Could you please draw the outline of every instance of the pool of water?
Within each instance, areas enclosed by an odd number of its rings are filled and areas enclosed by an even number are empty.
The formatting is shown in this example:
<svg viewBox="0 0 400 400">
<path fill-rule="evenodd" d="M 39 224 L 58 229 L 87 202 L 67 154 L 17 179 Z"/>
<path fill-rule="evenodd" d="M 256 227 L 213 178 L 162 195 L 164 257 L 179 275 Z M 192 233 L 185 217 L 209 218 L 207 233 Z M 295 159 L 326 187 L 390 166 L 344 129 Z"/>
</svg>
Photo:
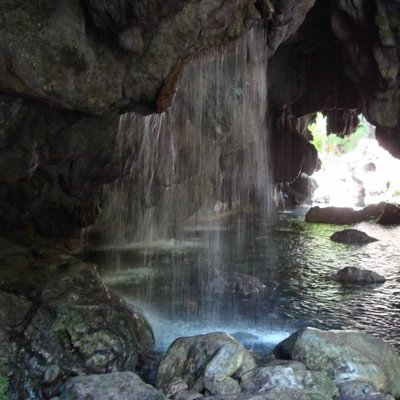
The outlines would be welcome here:
<svg viewBox="0 0 400 400">
<path fill-rule="evenodd" d="M 148 243 L 127 243 L 100 249 L 90 255 L 99 262 L 100 270 L 107 285 L 115 290 L 130 303 L 141 309 L 153 327 L 158 349 L 162 351 L 177 337 L 216 331 L 224 331 L 230 333 L 246 345 L 266 353 L 277 343 L 299 328 L 305 326 L 340 329 L 359 329 L 384 339 L 400 351 L 400 265 L 398 256 L 400 248 L 400 227 L 383 227 L 373 223 L 363 223 L 353 226 L 380 240 L 363 246 L 339 244 L 330 241 L 330 236 L 345 226 L 304 223 L 304 208 L 289 212 L 282 212 L 273 226 L 253 225 L 249 226 L 242 220 L 214 229 L 190 229 L 180 238 Z M 373 270 L 387 277 L 384 284 L 360 287 L 345 287 L 326 278 L 345 266 L 355 266 Z M 248 276 L 257 278 L 265 287 L 253 294 L 243 293 L 235 286 L 216 290 L 216 278 L 230 279 L 235 273 L 244 279 Z"/>
</svg>

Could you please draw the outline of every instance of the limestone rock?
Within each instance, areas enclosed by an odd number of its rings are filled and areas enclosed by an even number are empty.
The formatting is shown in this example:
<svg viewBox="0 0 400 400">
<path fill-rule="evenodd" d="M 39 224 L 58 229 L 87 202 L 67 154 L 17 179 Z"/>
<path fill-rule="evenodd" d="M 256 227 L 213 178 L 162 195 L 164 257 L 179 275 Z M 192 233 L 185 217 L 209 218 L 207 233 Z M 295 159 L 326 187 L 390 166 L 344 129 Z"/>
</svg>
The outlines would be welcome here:
<svg viewBox="0 0 400 400">
<path fill-rule="evenodd" d="M 338 282 L 345 284 L 366 284 L 383 283 L 387 280 L 385 278 L 374 271 L 359 268 L 355 267 L 345 267 L 329 277 Z"/>
<path fill-rule="evenodd" d="M 190 390 L 201 392 L 205 390 L 212 394 L 217 394 L 226 395 L 240 392 L 240 388 L 238 380 L 245 372 L 255 367 L 255 362 L 252 356 L 246 349 L 227 334 L 218 332 L 205 335 L 190 337 L 179 338 L 171 345 L 160 364 L 157 375 L 157 387 L 162 388 L 166 388 L 174 381 L 180 377 L 187 385 Z"/>
<path fill-rule="evenodd" d="M 129 400 L 133 399 L 148 400 L 161 400 L 166 399 L 164 395 L 153 387 L 145 383 L 135 374 L 131 372 L 115 372 L 107 374 L 80 376 L 69 379 L 66 383 L 59 400 L 76 400 L 87 399 L 106 400 L 110 399 L 117 400 Z"/>
<path fill-rule="evenodd" d="M 390 394 L 394 397 L 400 397 L 400 358 L 394 349 L 381 340 L 365 333 L 354 331 L 326 331 L 310 328 L 306 328 L 298 331 L 282 342 L 274 350 L 275 357 L 296 360 L 304 363 L 309 370 L 325 372 L 338 384 L 350 381 L 361 381 L 375 386 L 380 393 Z"/>
<path fill-rule="evenodd" d="M 360 231 L 356 229 L 346 229 L 341 231 L 335 232 L 330 238 L 332 241 L 340 243 L 351 244 L 364 244 L 376 241 L 378 240 L 372 237 L 371 237 L 364 232 Z"/>
<path fill-rule="evenodd" d="M 310 208 L 305 217 L 306 222 L 316 223 L 339 224 L 352 224 L 357 223 L 362 221 L 362 216 L 360 212 L 355 210 L 351 208 L 343 207 L 322 207 L 324 208 L 318 206 Z"/>
</svg>

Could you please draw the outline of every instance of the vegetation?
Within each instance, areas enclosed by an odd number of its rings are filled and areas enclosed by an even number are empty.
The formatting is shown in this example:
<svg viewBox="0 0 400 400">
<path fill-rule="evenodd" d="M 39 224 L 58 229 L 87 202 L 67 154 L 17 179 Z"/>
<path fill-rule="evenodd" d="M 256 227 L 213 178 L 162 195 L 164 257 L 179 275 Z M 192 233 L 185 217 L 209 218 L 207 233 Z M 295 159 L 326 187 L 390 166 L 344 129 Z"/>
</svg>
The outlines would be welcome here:
<svg viewBox="0 0 400 400">
<path fill-rule="evenodd" d="M 7 400 L 10 398 L 9 393 L 9 383 L 7 378 L 2 375 L 0 375 L 0 400 Z"/>
<path fill-rule="evenodd" d="M 313 138 L 311 142 L 316 148 L 319 154 L 324 153 L 334 154 L 339 156 L 354 150 L 359 140 L 368 136 L 368 126 L 361 121 L 355 133 L 343 138 L 340 137 L 333 134 L 328 135 L 326 129 L 326 119 L 322 113 L 318 113 L 314 123 L 310 124 L 308 127 L 312 134 Z"/>
</svg>

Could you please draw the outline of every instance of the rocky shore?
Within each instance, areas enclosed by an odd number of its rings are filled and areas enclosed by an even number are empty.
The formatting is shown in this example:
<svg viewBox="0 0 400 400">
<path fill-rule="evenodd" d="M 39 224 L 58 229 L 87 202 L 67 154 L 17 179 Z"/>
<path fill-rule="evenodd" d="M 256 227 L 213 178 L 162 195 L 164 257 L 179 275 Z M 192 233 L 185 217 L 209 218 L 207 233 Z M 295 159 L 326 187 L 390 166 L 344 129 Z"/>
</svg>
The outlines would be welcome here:
<svg viewBox="0 0 400 400">
<path fill-rule="evenodd" d="M 198 336 L 177 338 L 164 355 L 155 353 L 153 333 L 144 316 L 107 289 L 93 264 L 86 263 L 54 246 L 24 241 L 15 242 L 0 239 L 0 257 L 2 261 L 0 278 L 0 399 L 113 399 L 117 400 L 130 399 L 160 400 L 169 398 L 177 400 L 211 399 L 218 400 L 309 400 L 324 399 L 356 400 L 363 399 L 386 400 L 400 397 L 400 358 L 396 351 L 379 339 L 358 331 L 323 331 L 312 328 L 304 328 L 277 345 L 271 354 L 263 357 L 247 349 L 231 336 L 220 331 Z"/>
</svg>

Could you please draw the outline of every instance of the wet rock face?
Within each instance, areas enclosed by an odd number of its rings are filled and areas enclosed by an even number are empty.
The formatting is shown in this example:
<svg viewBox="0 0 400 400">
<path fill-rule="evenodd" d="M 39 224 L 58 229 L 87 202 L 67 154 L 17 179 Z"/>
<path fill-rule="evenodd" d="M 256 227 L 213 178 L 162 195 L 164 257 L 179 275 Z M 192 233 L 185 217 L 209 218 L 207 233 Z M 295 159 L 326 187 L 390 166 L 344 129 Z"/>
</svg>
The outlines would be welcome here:
<svg viewBox="0 0 400 400">
<path fill-rule="evenodd" d="M 345 56 L 343 60 L 347 74 L 357 87 L 362 99 L 362 111 L 370 122 L 380 127 L 378 139 L 394 155 L 398 154 L 399 101 L 398 94 L 400 82 L 398 73 L 399 67 L 399 59 L 398 46 L 399 36 L 398 25 L 400 18 L 400 8 L 398 2 L 391 0 L 378 0 L 374 2 L 340 0 L 336 2 L 332 16 L 332 27 L 335 34 L 342 44 Z"/>
<path fill-rule="evenodd" d="M 364 382 L 354 381 L 352 382 L 347 382 L 340 385 L 339 388 L 340 393 L 339 400 L 391 400 L 395 399 L 391 395 L 379 393 L 379 391 L 372 385 Z"/>
<path fill-rule="evenodd" d="M 307 371 L 305 365 L 296 361 L 291 361 L 275 360 L 263 367 L 256 368 L 246 373 L 242 378 L 241 388 L 244 392 L 257 394 L 263 392 L 272 398 L 280 398 L 302 396 L 312 398 L 329 399 L 337 395 L 338 390 L 325 374 Z"/>
<path fill-rule="evenodd" d="M 38 4 L 22 1 L 7 1 L 1 3 L 0 12 L 2 16 L 0 48 L 0 91 L 12 93 L 44 101 L 55 106 L 95 114 L 103 114 L 111 110 L 129 108 L 139 111 L 152 111 L 166 105 L 156 99 L 173 95 L 173 90 L 168 93 L 169 79 L 174 79 L 173 68 L 200 49 L 238 38 L 261 17 L 252 0 L 176 1 L 142 1 L 114 0 L 109 2 L 92 0 L 70 2 L 66 0 L 56 2 L 43 0 Z"/>
<path fill-rule="evenodd" d="M 178 377 L 187 385 L 181 388 L 198 392 L 206 392 L 216 395 L 228 395 L 235 394 L 240 392 L 239 380 L 242 375 L 256 366 L 255 361 L 248 351 L 230 336 L 224 333 L 211 333 L 212 334 L 177 339 L 170 347 L 160 364 L 157 375 L 157 386 L 167 392 L 171 391 L 171 387 Z"/>
<path fill-rule="evenodd" d="M 379 392 L 390 394 L 395 398 L 400 395 L 400 359 L 396 351 L 381 340 L 360 332 L 352 331 L 323 331 L 312 328 L 306 328 L 297 332 L 281 343 L 273 350 L 276 357 L 300 361 L 306 365 L 307 369 L 315 371 L 326 371 L 331 378 L 338 384 L 350 381 L 361 381 L 375 386 Z"/>
<path fill-rule="evenodd" d="M 98 118 L 91 117 L 75 112 L 68 112 L 52 108 L 40 103 L 11 96 L 0 95 L 0 224 L 3 229 L 29 229 L 45 236 L 71 237 L 81 228 L 93 222 L 98 213 L 99 202 L 104 184 L 120 176 L 124 163 L 132 152 L 131 147 L 118 155 L 115 149 L 115 143 L 118 127 L 119 115 L 113 114 Z"/>
<path fill-rule="evenodd" d="M 0 346 L 0 375 L 7 374 L 9 378 L 11 391 L 19 398 L 29 398 L 31 392 L 38 398 L 49 398 L 59 394 L 61 385 L 70 377 L 77 375 L 106 373 L 117 371 L 134 371 L 143 364 L 145 355 L 153 349 L 154 339 L 151 329 L 143 316 L 130 308 L 120 299 L 111 294 L 102 283 L 94 266 L 82 262 L 57 250 L 41 247 L 32 248 L 19 246 L 4 240 L 0 240 L 0 251 L 3 267 L 0 273 L 0 335 L 4 345 Z"/>
<path fill-rule="evenodd" d="M 6 0 L 0 6 L 0 173 L 0 224 L 5 229 L 29 229 L 48 236 L 72 236 L 82 227 L 91 224 L 97 216 L 101 202 L 103 185 L 121 176 L 122 167 L 113 157 L 119 112 L 130 110 L 145 113 L 164 110 L 169 104 L 186 62 L 200 50 L 235 40 L 262 19 L 267 20 L 267 52 L 270 59 L 268 78 L 270 120 L 273 133 L 271 144 L 276 182 L 293 182 L 302 172 L 310 175 L 317 166 L 317 155 L 306 129 L 310 114 L 323 110 L 327 116 L 330 131 L 349 134 L 355 127 L 360 109 L 378 128 L 378 137 L 398 155 L 398 88 L 397 21 L 400 14 L 398 1 L 392 0 L 361 1 L 289 0 L 204 0 L 200 1 L 120 0 L 41 1 L 35 4 L 24 0 Z M 224 143 L 220 163 L 229 179 L 237 163 Z M 188 172 L 192 163 L 186 148 L 180 154 L 182 175 Z M 137 147 L 133 144 L 121 157 L 122 163 L 127 161 Z M 232 119 L 228 111 L 225 119 Z"/>
<path fill-rule="evenodd" d="M 128 400 L 132 399 L 151 400 L 161 400 L 166 399 L 164 395 L 151 386 L 146 384 L 135 374 L 131 372 L 116 372 L 108 374 L 92 375 L 71 378 L 66 384 L 62 394 L 59 400 L 78 400 L 86 398 L 101 400 L 106 400 L 110 399 L 117 400 Z"/>
</svg>

